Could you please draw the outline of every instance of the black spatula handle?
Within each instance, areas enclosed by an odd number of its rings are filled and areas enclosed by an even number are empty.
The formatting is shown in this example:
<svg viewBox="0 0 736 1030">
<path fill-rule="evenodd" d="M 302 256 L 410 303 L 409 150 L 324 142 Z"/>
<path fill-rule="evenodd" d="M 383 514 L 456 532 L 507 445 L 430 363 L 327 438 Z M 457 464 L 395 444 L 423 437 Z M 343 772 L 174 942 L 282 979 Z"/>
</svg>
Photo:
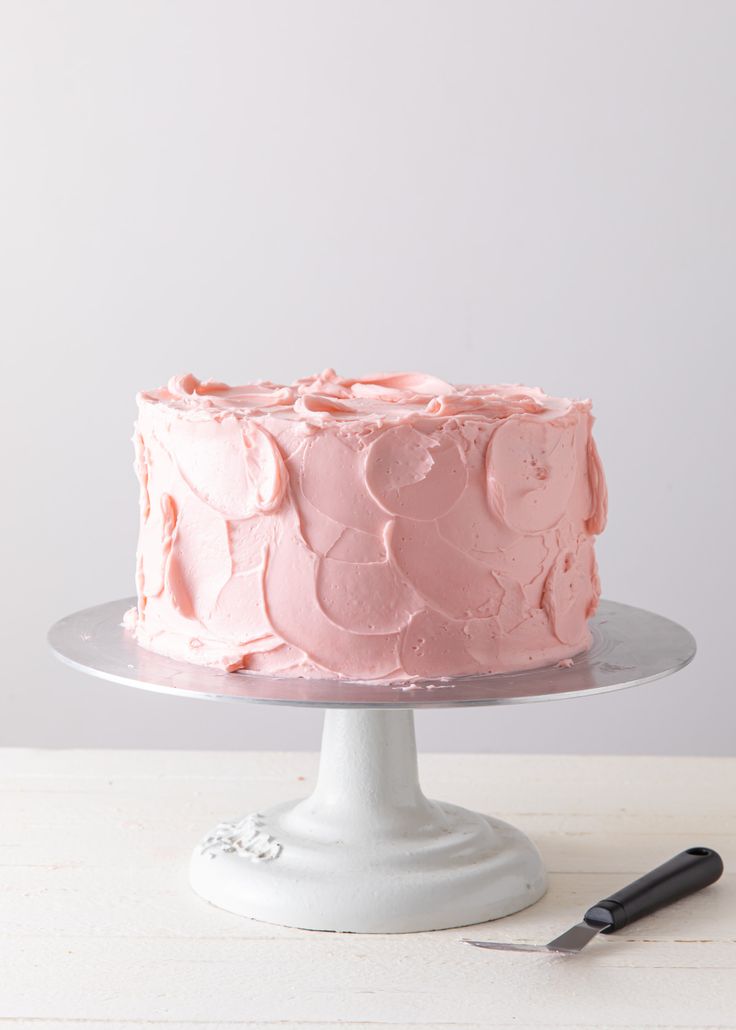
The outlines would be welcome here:
<svg viewBox="0 0 736 1030">
<path fill-rule="evenodd" d="M 723 863 L 718 853 L 708 847 L 693 847 L 682 852 L 630 884 L 601 901 L 587 911 L 584 918 L 587 923 L 595 925 L 605 924 L 602 933 L 612 933 L 657 910 L 694 893 L 718 880 L 723 871 Z"/>
</svg>

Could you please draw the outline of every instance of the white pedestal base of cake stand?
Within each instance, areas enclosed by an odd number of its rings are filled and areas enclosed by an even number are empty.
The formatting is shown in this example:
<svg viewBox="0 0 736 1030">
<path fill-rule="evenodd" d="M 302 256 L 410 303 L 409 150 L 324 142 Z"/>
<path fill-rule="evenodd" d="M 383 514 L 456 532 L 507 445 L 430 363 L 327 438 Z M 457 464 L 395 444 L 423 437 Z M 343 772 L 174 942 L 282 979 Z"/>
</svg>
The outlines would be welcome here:
<svg viewBox="0 0 736 1030">
<path fill-rule="evenodd" d="M 326 713 L 318 780 L 311 797 L 250 814 L 238 822 L 219 824 L 193 853 L 190 869 L 193 889 L 212 904 L 259 920 L 310 929 L 382 933 L 418 931 L 460 926 L 508 915 L 537 901 L 546 891 L 546 877 L 538 851 L 526 836 L 507 823 L 449 804 L 428 800 L 420 789 L 412 710 L 330 710 Z"/>
<path fill-rule="evenodd" d="M 419 787 L 412 710 L 428 707 L 516 704 L 586 696 L 637 685 L 677 672 L 693 658 L 696 643 L 684 628 L 656 614 L 603 599 L 591 623 L 592 647 L 570 664 L 511 673 L 392 683 L 271 677 L 252 673 L 229 674 L 168 659 L 140 648 L 122 625 L 123 612 L 135 602 L 128 597 L 69 615 L 53 626 L 48 637 L 57 656 L 75 669 L 121 684 L 177 696 L 219 701 L 319 707 L 327 709 L 318 782 L 312 796 L 217 825 L 195 850 L 190 866 L 193 889 L 214 905 L 260 920 L 311 929 L 385 933 L 427 930 L 472 924 L 512 913 L 536 901 L 545 892 L 545 875 L 537 849 L 521 832 L 497 819 L 427 799 Z"/>
</svg>

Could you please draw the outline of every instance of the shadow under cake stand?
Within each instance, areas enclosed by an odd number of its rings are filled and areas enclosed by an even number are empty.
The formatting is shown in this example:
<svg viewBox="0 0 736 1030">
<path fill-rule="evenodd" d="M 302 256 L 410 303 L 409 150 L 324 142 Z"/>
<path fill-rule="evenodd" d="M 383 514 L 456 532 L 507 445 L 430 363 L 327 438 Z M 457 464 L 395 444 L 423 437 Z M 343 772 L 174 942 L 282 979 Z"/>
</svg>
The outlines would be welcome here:
<svg viewBox="0 0 736 1030">
<path fill-rule="evenodd" d="M 685 628 L 654 613 L 604 600 L 591 622 L 593 645 L 569 667 L 554 666 L 513 673 L 394 683 L 277 677 L 246 673 L 226 673 L 164 658 L 140 648 L 122 625 L 123 613 L 136 602 L 130 597 L 74 613 L 53 625 L 48 638 L 54 653 L 69 666 L 106 680 L 162 693 L 206 699 L 326 708 L 318 778 L 314 792 L 307 799 L 288 802 L 216 826 L 195 849 L 189 866 L 192 888 L 217 907 L 263 921 L 309 929 L 381 933 L 420 931 L 467 925 L 506 916 L 536 902 L 546 891 L 546 874 L 537 848 L 520 830 L 498 819 L 425 797 L 419 785 L 413 709 L 506 704 L 579 697 L 643 684 L 680 670 L 695 656 L 695 640 Z"/>
</svg>

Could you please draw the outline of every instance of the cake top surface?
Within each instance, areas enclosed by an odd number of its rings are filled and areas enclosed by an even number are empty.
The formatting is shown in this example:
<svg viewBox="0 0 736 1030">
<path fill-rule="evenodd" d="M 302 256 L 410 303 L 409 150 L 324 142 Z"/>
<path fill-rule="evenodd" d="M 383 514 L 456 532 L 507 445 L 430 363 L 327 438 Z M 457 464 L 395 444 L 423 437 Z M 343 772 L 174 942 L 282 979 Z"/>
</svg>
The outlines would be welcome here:
<svg viewBox="0 0 736 1030">
<path fill-rule="evenodd" d="M 381 417 L 393 417 L 411 414 L 432 417 L 450 417 L 464 414 L 503 419 L 516 414 L 536 415 L 551 418 L 562 416 L 574 409 L 590 409 L 590 402 L 549 396 L 540 389 L 516 384 L 453 385 L 429 374 L 413 372 L 377 373 L 357 378 L 340 377 L 332 368 L 320 373 L 299 379 L 288 385 L 262 380 L 235 386 L 212 380 L 201 381 L 191 373 L 172 377 L 166 386 L 140 393 L 138 400 L 160 404 L 195 417 L 213 417 L 231 414 L 243 417 L 271 414 L 284 417 L 347 420 Z"/>
</svg>

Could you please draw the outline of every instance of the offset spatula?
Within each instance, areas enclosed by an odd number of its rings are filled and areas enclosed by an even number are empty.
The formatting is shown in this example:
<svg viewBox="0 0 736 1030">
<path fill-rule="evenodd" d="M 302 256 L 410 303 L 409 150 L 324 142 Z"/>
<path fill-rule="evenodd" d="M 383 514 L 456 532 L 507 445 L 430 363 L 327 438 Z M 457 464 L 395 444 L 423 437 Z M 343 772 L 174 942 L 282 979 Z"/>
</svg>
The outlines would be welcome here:
<svg viewBox="0 0 736 1030">
<path fill-rule="evenodd" d="M 704 847 L 691 847 L 590 908 L 583 916 L 583 920 L 547 944 L 537 945 L 468 940 L 463 941 L 478 947 L 496 950 L 577 954 L 598 933 L 610 934 L 657 910 L 694 893 L 718 880 L 724 870 L 722 860 L 714 850 Z"/>
</svg>

